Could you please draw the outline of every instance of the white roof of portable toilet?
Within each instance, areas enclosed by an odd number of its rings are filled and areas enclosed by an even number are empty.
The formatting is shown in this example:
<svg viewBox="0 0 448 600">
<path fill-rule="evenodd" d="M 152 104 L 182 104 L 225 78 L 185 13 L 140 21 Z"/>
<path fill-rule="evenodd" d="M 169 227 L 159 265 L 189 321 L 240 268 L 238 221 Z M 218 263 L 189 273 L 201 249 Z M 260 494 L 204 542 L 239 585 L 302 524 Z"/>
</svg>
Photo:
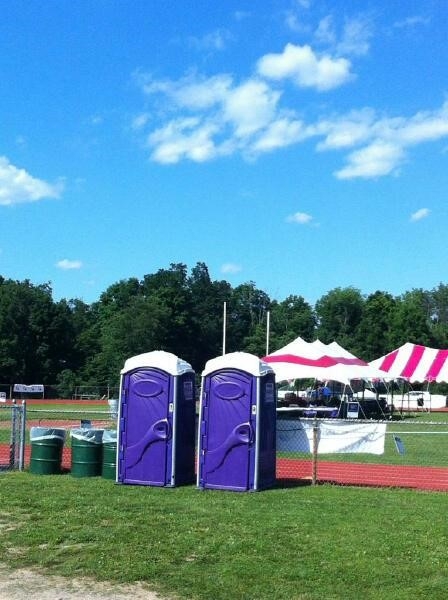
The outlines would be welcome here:
<svg viewBox="0 0 448 600">
<path fill-rule="evenodd" d="M 226 368 L 237 369 L 246 372 L 255 376 L 261 376 L 267 373 L 274 372 L 271 366 L 261 360 L 256 356 L 249 353 L 241 352 L 234 352 L 217 357 L 208 361 L 207 362 L 201 376 L 205 376 L 215 371 Z"/>
<path fill-rule="evenodd" d="M 158 368 L 172 375 L 180 375 L 189 371 L 194 372 L 190 364 L 171 353 L 163 351 L 154 351 L 134 356 L 126 360 L 123 368 L 120 373 L 123 374 L 136 369 L 146 367 Z"/>
</svg>

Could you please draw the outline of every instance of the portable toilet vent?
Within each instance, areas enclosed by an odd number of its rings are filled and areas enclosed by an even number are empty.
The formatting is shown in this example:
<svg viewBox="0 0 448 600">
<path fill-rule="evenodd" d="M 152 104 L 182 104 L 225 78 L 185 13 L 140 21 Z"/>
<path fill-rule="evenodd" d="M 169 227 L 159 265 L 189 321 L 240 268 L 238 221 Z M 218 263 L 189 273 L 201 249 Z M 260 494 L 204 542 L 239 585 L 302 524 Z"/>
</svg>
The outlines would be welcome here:
<svg viewBox="0 0 448 600">
<path fill-rule="evenodd" d="M 121 373 L 118 425 L 117 464 L 117 483 L 159 486 L 173 486 L 195 482 L 195 373 L 189 364 L 170 353 L 162 351 L 154 351 L 129 358 L 125 363 Z"/>
<path fill-rule="evenodd" d="M 202 374 L 198 444 L 197 486 L 202 489 L 207 488 L 241 491 L 253 491 L 272 487 L 275 483 L 276 457 L 276 407 L 275 376 L 271 367 L 253 355 L 237 351 L 208 361 Z"/>
</svg>

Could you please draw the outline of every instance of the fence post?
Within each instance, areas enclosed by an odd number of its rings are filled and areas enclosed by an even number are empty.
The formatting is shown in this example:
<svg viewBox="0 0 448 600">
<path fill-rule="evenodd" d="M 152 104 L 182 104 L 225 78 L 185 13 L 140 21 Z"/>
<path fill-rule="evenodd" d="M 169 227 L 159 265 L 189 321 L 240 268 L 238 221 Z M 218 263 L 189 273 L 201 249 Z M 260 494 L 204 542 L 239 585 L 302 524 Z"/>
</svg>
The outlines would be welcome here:
<svg viewBox="0 0 448 600">
<path fill-rule="evenodd" d="M 313 424 L 313 443 L 312 466 L 312 485 L 316 485 L 317 481 L 317 458 L 318 452 L 319 434 L 319 428 L 317 420 L 315 416 Z"/>
<path fill-rule="evenodd" d="M 11 432 L 10 436 L 9 457 L 9 467 L 11 470 L 15 468 L 16 446 L 16 434 L 17 410 L 17 406 L 14 402 L 11 408 Z"/>
<path fill-rule="evenodd" d="M 19 471 L 24 471 L 25 453 L 25 448 L 26 426 L 26 399 L 22 400 L 22 404 L 21 419 L 22 417 L 21 426 L 20 440 L 19 453 Z"/>
</svg>

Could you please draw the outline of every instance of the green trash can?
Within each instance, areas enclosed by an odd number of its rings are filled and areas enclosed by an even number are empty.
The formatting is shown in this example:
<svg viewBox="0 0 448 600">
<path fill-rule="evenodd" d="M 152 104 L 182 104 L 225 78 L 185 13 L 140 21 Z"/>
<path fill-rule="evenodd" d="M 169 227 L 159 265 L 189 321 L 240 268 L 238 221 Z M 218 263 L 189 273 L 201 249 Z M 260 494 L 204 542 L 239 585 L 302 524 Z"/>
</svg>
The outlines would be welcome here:
<svg viewBox="0 0 448 600">
<path fill-rule="evenodd" d="M 77 477 L 85 477 L 100 476 L 102 471 L 102 443 L 103 429 L 74 429 L 70 431 L 71 441 L 71 475 Z"/>
<path fill-rule="evenodd" d="M 56 429 L 36 426 L 31 428 L 30 433 L 31 450 L 30 471 L 35 474 L 61 474 L 62 455 L 65 438 L 66 433 L 64 429 Z"/>
<path fill-rule="evenodd" d="M 102 477 L 106 479 L 116 480 L 116 465 L 117 443 L 117 430 L 104 430 L 102 441 L 103 445 Z"/>
</svg>

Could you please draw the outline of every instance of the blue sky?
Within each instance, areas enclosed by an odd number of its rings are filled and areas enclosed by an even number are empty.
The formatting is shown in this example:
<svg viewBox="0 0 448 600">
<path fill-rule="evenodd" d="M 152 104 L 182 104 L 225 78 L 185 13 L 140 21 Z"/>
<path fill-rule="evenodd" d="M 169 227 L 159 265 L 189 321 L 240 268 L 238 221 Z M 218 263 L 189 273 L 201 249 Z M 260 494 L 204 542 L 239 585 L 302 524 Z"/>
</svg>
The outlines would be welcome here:
<svg viewBox="0 0 448 600">
<path fill-rule="evenodd" d="M 312 0 L 207 1 L 17 0 L 2 3 L 0 25 L 0 272 L 4 277 L 53 285 L 54 298 L 80 298 L 90 303 L 117 280 L 145 275 L 181 261 L 191 268 L 200 260 L 208 265 L 212 279 L 226 279 L 234 286 L 250 280 L 279 301 L 294 293 L 313 303 L 334 287 L 357 286 L 366 295 L 378 289 L 397 295 L 414 288 L 430 289 L 448 281 L 448 43 L 448 3 L 444 0 L 349 1 L 335 2 Z"/>
</svg>

